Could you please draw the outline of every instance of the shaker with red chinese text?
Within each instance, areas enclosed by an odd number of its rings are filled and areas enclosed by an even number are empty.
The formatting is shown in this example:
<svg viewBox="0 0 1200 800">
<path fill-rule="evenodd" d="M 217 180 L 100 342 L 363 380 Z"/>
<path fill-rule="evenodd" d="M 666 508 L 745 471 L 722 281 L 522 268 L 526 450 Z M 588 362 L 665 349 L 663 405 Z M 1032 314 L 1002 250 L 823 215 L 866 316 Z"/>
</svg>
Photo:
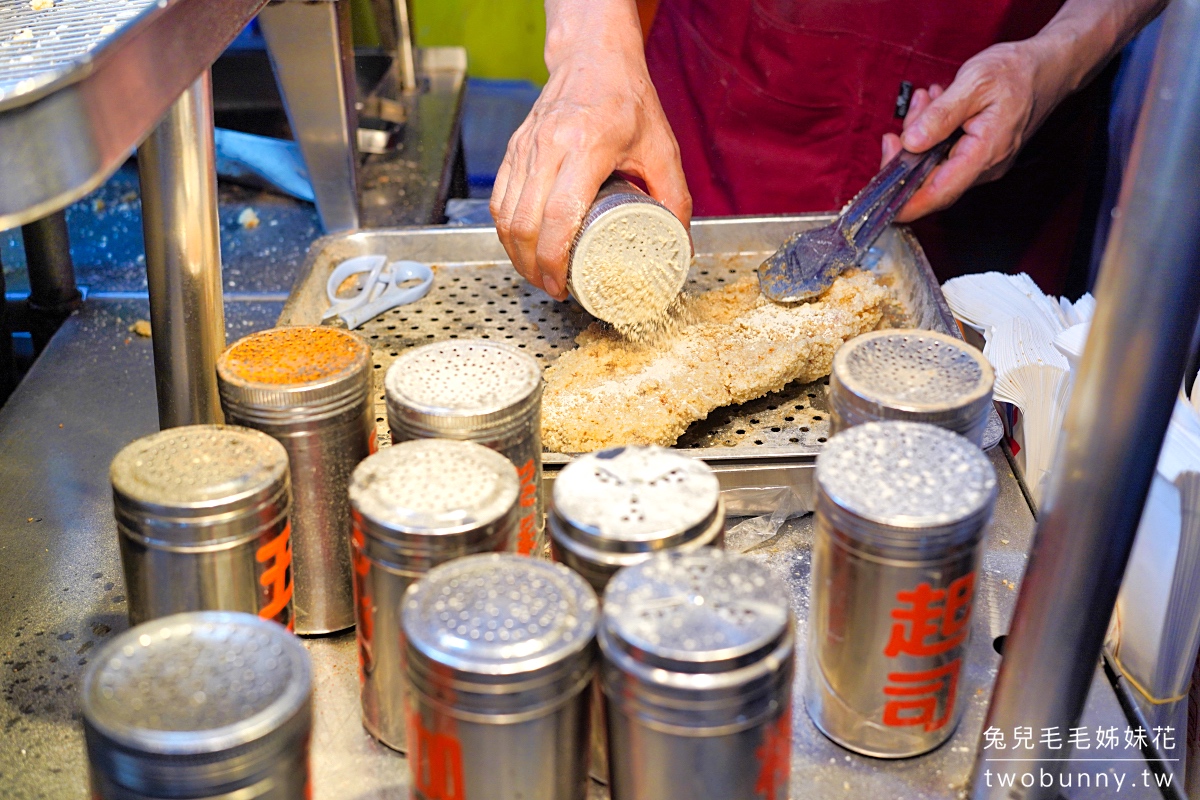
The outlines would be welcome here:
<svg viewBox="0 0 1200 800">
<path fill-rule="evenodd" d="M 406 688 L 402 661 L 403 639 L 400 633 L 400 605 L 408 587 L 437 565 L 470 554 L 504 550 L 517 529 L 519 485 L 516 469 L 504 456 L 472 442 L 430 439 L 405 442 L 381 450 L 357 465 L 348 489 L 353 518 L 352 541 L 363 724 L 371 734 L 385 744 L 403 752 L 406 748 L 406 722 L 403 711 Z"/>
<path fill-rule="evenodd" d="M 324 634 L 350 628 L 354 623 L 349 545 L 350 521 L 347 487 L 352 469 L 374 449 L 375 433 L 371 348 L 355 333 L 319 326 L 274 328 L 252 334 L 229 346 L 217 360 L 217 383 L 226 421 L 265 432 L 280 442 L 288 452 L 292 474 L 295 631 L 302 635 Z"/>
<path fill-rule="evenodd" d="M 595 671 L 598 600 L 582 577 L 559 564 L 508 554 L 471 555 L 435 567 L 406 591 L 402 613 L 406 665 L 410 790 L 414 800 L 461 800 L 480 797 L 495 800 L 586 800 L 589 687 Z"/>
<path fill-rule="evenodd" d="M 555 480 L 548 522 L 553 558 L 578 572 L 601 594 L 614 574 L 623 567 L 642 562 L 658 552 L 692 550 L 723 545 L 725 515 L 718 477 L 705 462 L 661 447 L 628 445 L 579 456 L 561 470 Z M 599 683 L 594 692 L 590 775 L 598 780 L 607 781 L 607 746 Z"/>
<path fill-rule="evenodd" d="M 787 588 L 763 563 L 709 547 L 687 552 L 666 552 L 619 571 L 607 586 L 598 638 L 602 654 L 601 677 L 606 703 L 612 800 L 786 800 L 789 796 L 794 638 L 794 622 Z"/>
<path fill-rule="evenodd" d="M 806 709 L 819 730 L 835 742 L 860 754 L 884 758 L 902 758 L 930 751 L 950 737 L 963 713 L 960 686 L 969 635 L 981 541 L 997 496 L 996 475 L 987 457 L 967 438 L 927 423 L 871 422 L 842 431 L 831 439 L 816 463 L 816 520 L 810 593 L 809 648 L 805 694 Z"/>
<path fill-rule="evenodd" d="M 130 623 L 136 624 L 184 611 L 223 610 L 253 613 L 292 628 L 292 581 L 289 512 L 291 507 L 288 457 L 283 445 L 264 433 L 235 426 L 199 425 L 172 428 L 134 440 L 116 455 L 110 469 L 120 553 L 127 588 Z"/>
<path fill-rule="evenodd" d="M 196 800 L 299 800 L 311 797 L 309 750 L 312 727 L 312 664 L 301 641 L 274 623 L 245 613 L 206 611 L 171 615 L 133 628 L 116 636 L 99 650 L 84 677 L 79 694 L 90 772 L 92 800 L 142 800 L 173 798 Z"/>
<path fill-rule="evenodd" d="M 403 352 L 386 372 L 385 387 L 388 419 L 393 443 L 414 439 L 441 438 L 472 441 L 498 451 L 515 464 L 521 483 L 519 531 L 510 543 L 509 550 L 525 555 L 541 554 L 545 551 L 541 431 L 542 368 L 536 359 L 516 347 L 484 340 L 456 340 L 429 344 Z"/>
</svg>

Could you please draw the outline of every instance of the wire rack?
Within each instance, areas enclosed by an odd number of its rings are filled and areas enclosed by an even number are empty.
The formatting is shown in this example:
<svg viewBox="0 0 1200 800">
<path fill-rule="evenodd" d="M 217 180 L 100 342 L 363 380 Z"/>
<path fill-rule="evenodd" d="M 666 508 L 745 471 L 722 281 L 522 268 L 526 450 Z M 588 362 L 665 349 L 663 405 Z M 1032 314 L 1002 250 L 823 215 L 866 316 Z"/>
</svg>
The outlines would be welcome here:
<svg viewBox="0 0 1200 800">
<path fill-rule="evenodd" d="M 119 36 L 120 32 L 135 19 L 159 6 L 157 0 L 22 0 L 0 0 L 0 104 L 40 91 L 51 85 L 71 78 L 71 73 L 84 71 L 105 43 Z"/>
</svg>

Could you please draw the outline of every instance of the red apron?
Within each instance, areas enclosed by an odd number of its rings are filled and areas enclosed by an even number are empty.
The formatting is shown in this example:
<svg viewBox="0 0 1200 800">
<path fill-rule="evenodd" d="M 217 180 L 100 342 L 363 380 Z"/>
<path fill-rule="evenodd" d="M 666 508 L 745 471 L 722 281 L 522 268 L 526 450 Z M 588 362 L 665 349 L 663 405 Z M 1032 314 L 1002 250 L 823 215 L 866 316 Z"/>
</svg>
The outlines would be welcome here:
<svg viewBox="0 0 1200 800">
<path fill-rule="evenodd" d="M 879 170 L 882 134 L 902 129 L 894 110 L 902 80 L 918 88 L 951 82 L 963 61 L 994 43 L 1031 37 L 1055 14 L 1062 0 L 691 0 L 662 0 L 648 37 L 647 58 L 651 75 L 679 144 L 696 216 L 824 211 L 841 206 Z M 944 213 L 922 223 L 919 235 L 941 277 L 984 269 L 1026 269 L 1049 291 L 1061 291 L 1081 209 L 1083 162 L 1078 136 L 1054 135 L 1054 117 L 1030 144 L 1028 175 L 1009 181 L 1015 187 L 963 219 L 961 210 L 948 231 Z M 1054 152 L 1040 153 L 1037 139 L 1051 139 Z M 982 225 L 996 241 L 979 233 Z"/>
</svg>

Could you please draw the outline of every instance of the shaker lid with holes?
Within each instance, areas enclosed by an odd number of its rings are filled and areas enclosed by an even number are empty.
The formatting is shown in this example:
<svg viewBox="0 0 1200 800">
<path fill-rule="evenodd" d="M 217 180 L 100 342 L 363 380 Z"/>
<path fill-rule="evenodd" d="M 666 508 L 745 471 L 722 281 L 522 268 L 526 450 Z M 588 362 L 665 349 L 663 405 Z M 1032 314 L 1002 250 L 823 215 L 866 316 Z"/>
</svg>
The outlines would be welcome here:
<svg viewBox="0 0 1200 800">
<path fill-rule="evenodd" d="M 714 472 L 702 461 L 656 446 L 625 446 L 580 456 L 563 468 L 554 482 L 552 511 L 556 536 L 595 550 L 617 553 L 637 553 L 678 546 L 706 533 L 721 515 L 719 482 Z"/>
<path fill-rule="evenodd" d="M 80 703 L 88 727 L 106 741 L 143 753 L 173 756 L 215 755 L 265 739 L 294 718 L 309 714 L 312 679 L 310 659 L 302 643 L 278 624 L 245 613 L 206 611 L 177 614 L 140 625 L 116 636 L 98 652 L 83 679 Z"/>
<path fill-rule="evenodd" d="M 995 372 L 987 359 L 975 348 L 960 340 L 942 333 L 924 330 L 880 330 L 861 335 L 844 344 L 834 355 L 832 370 L 832 390 L 840 402 L 856 407 L 875 418 L 898 412 L 919 415 L 926 422 L 960 416 L 965 412 L 972 419 L 985 412 L 991 400 Z"/>
<path fill-rule="evenodd" d="M 272 437 L 256 430 L 234 426 L 212 425 L 194 425 L 172 428 L 139 438 L 122 449 L 110 465 L 110 478 L 113 488 L 117 515 L 148 521 L 161 520 L 166 526 L 181 520 L 195 520 L 223 515 L 240 510 L 253 510 L 266 500 L 279 494 L 288 484 L 288 456 L 282 445 Z"/>
<path fill-rule="evenodd" d="M 504 553 L 467 556 L 435 567 L 408 590 L 402 605 L 402 623 L 408 646 L 427 660 L 460 673 L 497 676 L 515 676 L 553 667 L 582 653 L 593 640 L 598 617 L 598 600 L 592 588 L 579 576 L 562 565 Z"/>
<path fill-rule="evenodd" d="M 639 564 L 624 568 L 610 581 L 604 596 L 603 623 L 606 641 L 635 661 L 678 672 L 718 672 L 754 663 L 769 653 L 790 633 L 792 622 L 788 589 L 767 567 L 753 559 L 712 549 L 660 553 Z"/>
<path fill-rule="evenodd" d="M 861 520 L 898 529 L 929 529 L 987 520 L 998 492 L 996 474 L 987 456 L 974 444 L 958 434 L 930 424 L 896 421 L 866 423 L 846 430 L 833 437 L 817 460 L 816 477 L 820 492 L 837 507 Z"/>
<path fill-rule="evenodd" d="M 270 329 L 248 335 L 227 348 L 219 357 L 217 363 L 218 386 L 223 400 L 234 405 L 261 408 L 284 408 L 333 402 L 351 395 L 356 397 L 369 390 L 367 374 L 372 363 L 370 348 L 361 337 L 349 331 L 323 326 L 297 326 Z"/>
<path fill-rule="evenodd" d="M 540 402 L 543 371 L 535 358 L 511 346 L 489 341 L 460 339 L 429 344 L 406 351 L 396 359 L 386 373 L 385 386 L 388 409 L 392 424 L 408 425 L 432 431 L 483 428 L 509 422 L 534 410 Z"/>
<path fill-rule="evenodd" d="M 353 510 L 368 520 L 372 527 L 402 533 L 446 535 L 474 530 L 491 525 L 508 515 L 518 503 L 520 485 L 515 466 L 502 455 L 481 445 L 465 441 L 438 439 L 409 440 L 383 449 L 358 464 L 353 473 L 349 488 L 349 497 Z"/>
</svg>

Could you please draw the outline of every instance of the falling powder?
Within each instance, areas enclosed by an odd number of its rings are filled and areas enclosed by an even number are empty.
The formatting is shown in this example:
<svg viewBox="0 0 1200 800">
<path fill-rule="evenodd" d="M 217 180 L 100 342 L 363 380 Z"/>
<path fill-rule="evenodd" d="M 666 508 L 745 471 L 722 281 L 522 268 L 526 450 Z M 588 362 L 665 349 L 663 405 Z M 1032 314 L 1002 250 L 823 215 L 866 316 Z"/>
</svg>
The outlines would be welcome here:
<svg viewBox="0 0 1200 800">
<path fill-rule="evenodd" d="M 618 203 L 585 225 L 574 247 L 569 280 L 571 292 L 584 308 L 600 319 L 610 324 L 627 339 L 642 342 L 656 339 L 678 324 L 680 311 L 686 306 L 679 297 L 691 262 L 691 248 L 686 229 L 670 211 L 652 201 Z"/>
</svg>

